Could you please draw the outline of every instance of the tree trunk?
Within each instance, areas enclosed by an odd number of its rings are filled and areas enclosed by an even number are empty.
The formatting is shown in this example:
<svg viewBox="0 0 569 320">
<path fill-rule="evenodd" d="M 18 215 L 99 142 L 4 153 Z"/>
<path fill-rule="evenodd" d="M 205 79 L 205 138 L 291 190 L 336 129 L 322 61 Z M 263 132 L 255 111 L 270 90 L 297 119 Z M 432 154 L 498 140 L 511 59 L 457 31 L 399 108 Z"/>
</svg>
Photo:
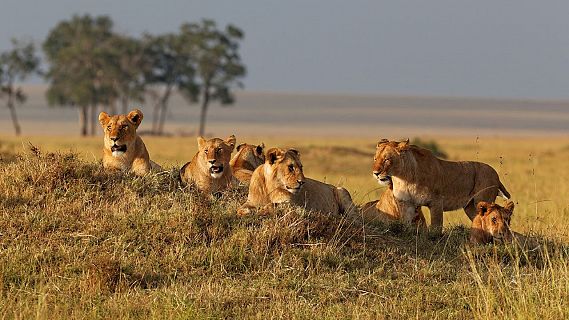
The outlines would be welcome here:
<svg viewBox="0 0 569 320">
<path fill-rule="evenodd" d="M 207 109 L 209 102 L 210 97 L 209 90 L 209 85 L 206 85 L 204 88 L 203 100 L 202 102 L 200 118 L 199 135 L 202 136 L 204 135 L 205 131 L 206 117 Z"/>
<path fill-rule="evenodd" d="M 11 116 L 15 131 L 15 133 L 18 137 L 21 133 L 21 129 L 19 124 L 18 121 L 16 113 L 15 106 L 13 102 L 13 97 L 11 91 L 8 96 L 8 107 L 10 110 Z"/>
<path fill-rule="evenodd" d="M 127 97 L 126 95 L 122 97 L 122 114 L 127 114 L 128 110 L 129 100 L 128 95 Z"/>
<path fill-rule="evenodd" d="M 169 87 L 167 87 L 166 91 L 161 101 L 161 111 L 158 126 L 158 131 L 160 135 L 162 135 L 167 111 L 168 103 L 172 88 L 170 85 Z"/>
<path fill-rule="evenodd" d="M 88 120 L 87 122 L 88 116 L 88 107 L 84 105 L 85 106 L 81 106 L 79 112 L 79 119 L 81 131 L 81 135 L 83 136 L 87 136 L 87 128 Z"/>
<path fill-rule="evenodd" d="M 96 127 L 98 122 L 97 111 L 97 104 L 93 103 L 91 106 L 91 126 L 90 135 L 93 136 L 95 135 L 96 131 Z"/>
</svg>

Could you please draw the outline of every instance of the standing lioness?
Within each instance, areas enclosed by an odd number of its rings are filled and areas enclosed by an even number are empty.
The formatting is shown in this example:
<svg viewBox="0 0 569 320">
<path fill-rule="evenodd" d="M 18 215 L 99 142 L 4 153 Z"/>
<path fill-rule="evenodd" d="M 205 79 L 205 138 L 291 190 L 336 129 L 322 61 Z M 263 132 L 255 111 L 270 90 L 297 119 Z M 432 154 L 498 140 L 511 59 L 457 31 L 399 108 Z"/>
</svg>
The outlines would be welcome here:
<svg viewBox="0 0 569 320">
<path fill-rule="evenodd" d="M 449 211 L 463 208 L 472 221 L 476 215 L 476 204 L 481 201 L 493 202 L 499 193 L 507 199 L 511 197 L 501 182 L 496 171 L 490 166 L 484 163 L 469 161 L 446 161 L 435 157 L 431 151 L 409 144 L 409 141 L 396 142 L 383 139 L 377 145 L 373 167 L 373 174 L 380 184 L 393 184 L 393 194 L 398 200 L 407 202 L 414 206 L 427 206 L 431 214 L 431 226 L 440 229 L 443 223 L 443 211 Z"/>
<path fill-rule="evenodd" d="M 143 118 L 143 114 L 139 109 L 134 109 L 126 115 L 118 115 L 110 116 L 105 112 L 99 113 L 99 122 L 103 129 L 104 133 L 103 164 L 104 168 L 128 171 L 132 171 L 137 175 L 146 175 L 151 169 L 162 170 L 158 165 L 150 161 L 148 152 L 141 138 L 137 135 L 136 130 L 141 123 Z"/>
</svg>

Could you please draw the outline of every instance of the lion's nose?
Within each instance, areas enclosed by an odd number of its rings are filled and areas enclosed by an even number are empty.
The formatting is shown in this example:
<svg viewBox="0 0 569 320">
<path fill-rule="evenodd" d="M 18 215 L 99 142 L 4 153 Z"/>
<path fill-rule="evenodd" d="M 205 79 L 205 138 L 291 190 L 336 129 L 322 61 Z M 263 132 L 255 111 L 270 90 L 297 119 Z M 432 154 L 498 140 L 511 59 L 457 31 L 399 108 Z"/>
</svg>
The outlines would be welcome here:
<svg viewBox="0 0 569 320">
<path fill-rule="evenodd" d="M 373 175 L 376 175 L 374 176 L 379 177 L 380 173 L 379 171 L 373 171 Z"/>
<path fill-rule="evenodd" d="M 213 164 L 217 161 L 215 159 L 211 159 L 207 161 L 211 164 Z"/>
<path fill-rule="evenodd" d="M 116 137 L 110 137 L 110 139 L 114 142 L 115 142 L 120 138 Z"/>
</svg>

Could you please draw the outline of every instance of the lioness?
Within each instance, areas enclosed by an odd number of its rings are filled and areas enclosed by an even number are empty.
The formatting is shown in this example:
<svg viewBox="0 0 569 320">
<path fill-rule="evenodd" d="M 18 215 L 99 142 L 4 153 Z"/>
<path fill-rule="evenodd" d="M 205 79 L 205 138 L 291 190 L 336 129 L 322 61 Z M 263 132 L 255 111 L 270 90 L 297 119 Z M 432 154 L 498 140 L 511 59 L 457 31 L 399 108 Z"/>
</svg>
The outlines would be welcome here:
<svg viewBox="0 0 569 320">
<path fill-rule="evenodd" d="M 362 206 L 361 211 L 365 221 L 379 220 L 385 223 L 388 223 L 396 221 L 401 221 L 416 225 L 417 227 L 424 228 L 426 227 L 426 221 L 420 207 L 413 206 L 403 201 L 398 200 L 393 196 L 392 186 L 391 186 L 383 192 L 378 200 L 372 201 L 367 203 Z"/>
<path fill-rule="evenodd" d="M 238 215 L 245 215 L 255 211 L 261 214 L 267 214 L 273 212 L 274 204 L 285 203 L 290 203 L 315 211 L 334 214 L 353 213 L 355 206 L 348 191 L 345 189 L 304 177 L 302 165 L 298 151 L 293 149 L 284 150 L 279 148 L 272 148 L 267 151 L 264 164 L 256 168 L 251 178 L 247 202 L 238 209 Z"/>
<path fill-rule="evenodd" d="M 191 161 L 185 164 L 180 170 L 180 177 L 183 182 L 188 183 L 192 180 L 201 191 L 215 193 L 222 191 L 230 187 L 235 181 L 232 175 L 231 166 L 229 165 L 231 154 L 235 147 L 236 139 L 234 135 L 232 135 L 225 140 L 219 138 L 215 138 L 208 140 L 200 136 L 197 137 L 198 151 L 194 156 Z"/>
<path fill-rule="evenodd" d="M 412 145 L 407 141 L 397 142 L 384 139 L 377 144 L 373 167 L 373 174 L 381 185 L 393 183 L 393 193 L 396 199 L 407 202 L 415 206 L 427 206 L 431 214 L 431 226 L 438 229 L 442 228 L 443 220 L 443 211 L 449 211 L 463 208 L 472 221 L 476 215 L 476 204 L 481 201 L 493 202 L 498 194 L 507 199 L 511 197 L 501 182 L 495 170 L 490 166 L 484 163 L 469 161 L 463 161 L 457 162 L 438 159 L 429 150 Z"/>
<path fill-rule="evenodd" d="M 477 214 L 472 222 L 470 237 L 470 242 L 476 244 L 485 244 L 490 243 L 494 240 L 501 241 L 512 241 L 512 233 L 509 227 L 514 208 L 514 203 L 510 201 L 503 207 L 497 204 L 482 201 L 477 204 Z"/>
<path fill-rule="evenodd" d="M 103 129 L 104 133 L 103 164 L 104 168 L 128 171 L 132 171 L 137 175 L 145 175 L 151 170 L 161 170 L 160 166 L 149 160 L 149 154 L 141 138 L 137 135 L 136 131 L 143 119 L 143 114 L 139 109 L 134 109 L 126 115 L 118 115 L 110 116 L 105 112 L 99 113 L 99 122 Z"/>
<path fill-rule="evenodd" d="M 231 159 L 230 163 L 234 177 L 242 183 L 248 185 L 250 181 L 253 172 L 258 166 L 262 165 L 265 161 L 264 151 L 264 147 L 265 147 L 263 143 L 257 146 L 249 144 L 244 143 L 237 146 L 237 152 Z"/>
</svg>

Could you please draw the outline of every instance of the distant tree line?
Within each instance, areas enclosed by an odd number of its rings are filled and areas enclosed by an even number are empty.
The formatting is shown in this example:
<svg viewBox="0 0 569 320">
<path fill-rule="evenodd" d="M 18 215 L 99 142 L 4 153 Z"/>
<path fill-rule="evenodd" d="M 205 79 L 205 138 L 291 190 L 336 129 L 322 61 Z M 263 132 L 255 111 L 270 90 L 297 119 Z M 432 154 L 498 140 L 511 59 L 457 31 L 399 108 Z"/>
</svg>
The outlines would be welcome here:
<svg viewBox="0 0 569 320">
<path fill-rule="evenodd" d="M 113 22 L 110 17 L 83 15 L 58 23 L 49 33 L 42 46 L 48 70 L 41 72 L 48 83 L 47 100 L 51 106 L 70 106 L 78 109 L 81 135 L 94 135 L 97 131 L 99 111 L 104 109 L 112 113 L 126 113 L 133 103 L 144 103 L 149 96 L 153 98 L 153 113 L 152 134 L 163 134 L 169 99 L 174 91 L 178 92 L 190 103 L 199 103 L 201 107 L 199 134 L 204 135 L 208 105 L 215 100 L 223 104 L 234 103 L 233 87 L 242 87 L 240 80 L 247 73 L 239 54 L 239 45 L 244 36 L 240 29 L 230 24 L 223 29 L 218 28 L 214 21 L 205 19 L 196 23 L 184 23 L 177 32 L 158 35 L 145 34 L 139 38 L 119 34 L 113 30 Z M 32 44 L 24 44 L 14 41 L 14 48 L 0 55 L 0 98 L 5 97 L 7 106 L 11 112 L 16 132 L 20 132 L 14 106 L 26 98 L 20 87 L 14 88 L 14 81 L 24 79 L 31 74 L 38 71 L 39 61 Z"/>
</svg>

